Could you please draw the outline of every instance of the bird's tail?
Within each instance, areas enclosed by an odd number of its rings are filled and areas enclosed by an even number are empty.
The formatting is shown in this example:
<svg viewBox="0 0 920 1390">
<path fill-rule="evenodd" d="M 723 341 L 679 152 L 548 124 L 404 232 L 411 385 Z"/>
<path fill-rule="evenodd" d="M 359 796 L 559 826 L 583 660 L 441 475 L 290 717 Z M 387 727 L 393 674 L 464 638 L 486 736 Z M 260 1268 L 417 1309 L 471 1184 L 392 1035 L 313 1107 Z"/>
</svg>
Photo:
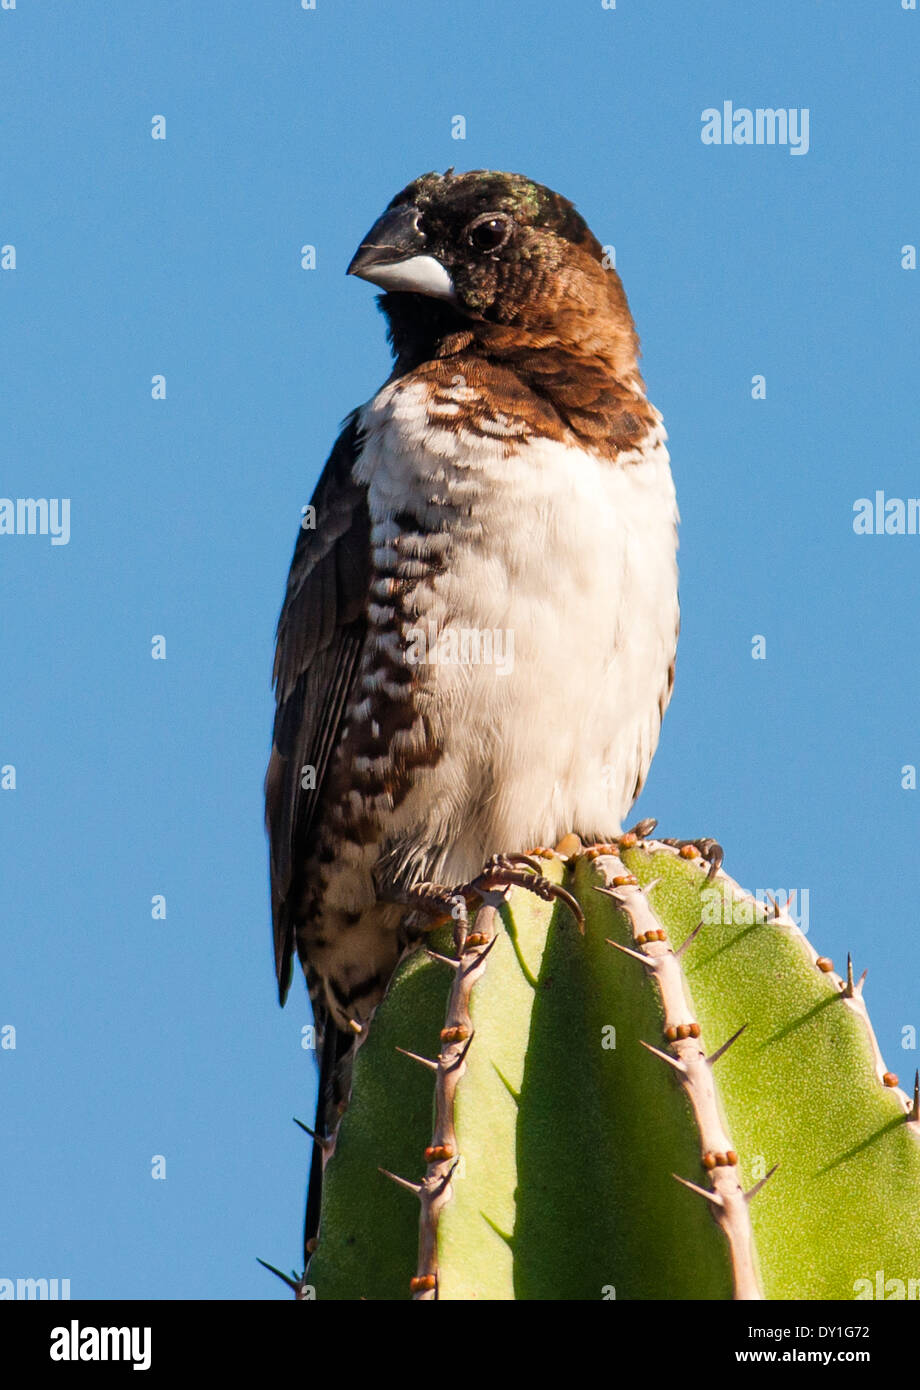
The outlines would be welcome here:
<svg viewBox="0 0 920 1390">
<path fill-rule="evenodd" d="M 328 1016 L 321 1024 L 318 1044 L 320 1072 L 315 1125 L 315 1135 L 307 1193 L 304 1234 L 305 1268 L 313 1251 L 319 1233 L 322 1199 L 323 1169 L 334 1145 L 337 1126 L 350 1091 L 352 1066 L 358 1039 L 353 1033 L 342 1032 Z"/>
</svg>

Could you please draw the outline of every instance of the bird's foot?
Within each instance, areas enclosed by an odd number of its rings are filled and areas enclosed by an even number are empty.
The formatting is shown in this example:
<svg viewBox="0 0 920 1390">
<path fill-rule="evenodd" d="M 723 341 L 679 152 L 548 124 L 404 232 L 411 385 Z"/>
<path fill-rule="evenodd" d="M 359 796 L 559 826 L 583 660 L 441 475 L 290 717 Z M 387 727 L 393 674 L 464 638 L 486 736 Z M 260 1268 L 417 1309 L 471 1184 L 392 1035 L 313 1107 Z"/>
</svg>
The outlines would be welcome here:
<svg viewBox="0 0 920 1390">
<path fill-rule="evenodd" d="M 648 818 L 638 822 L 634 827 L 608 843 L 598 843 L 581 846 L 572 857 L 584 856 L 591 859 L 610 854 L 618 854 L 621 850 L 634 847 L 651 836 L 657 825 L 656 819 Z M 712 838 L 701 837 L 690 840 L 663 838 L 659 842 L 677 850 L 682 857 L 689 859 L 701 857 L 709 864 L 708 880 L 713 879 L 723 863 L 724 852 L 722 846 Z"/>
<path fill-rule="evenodd" d="M 723 847 L 714 839 L 702 837 L 694 840 L 665 839 L 661 842 L 677 850 L 681 856 L 688 859 L 700 857 L 710 864 L 707 881 L 714 879 L 722 864 L 724 856 Z"/>
<path fill-rule="evenodd" d="M 567 836 L 560 844 L 560 849 L 566 845 L 565 853 L 572 858 L 586 857 L 590 860 L 607 855 L 617 855 L 624 849 L 632 848 L 651 836 L 657 825 L 657 821 L 651 817 L 638 821 L 635 826 L 609 841 L 585 844 L 574 834 Z M 574 842 L 571 846 L 567 845 L 569 841 Z"/>
<path fill-rule="evenodd" d="M 460 942 L 465 942 L 469 931 L 469 910 L 476 905 L 487 905 L 491 896 L 503 897 L 515 886 L 531 892 L 546 902 L 560 901 L 566 904 L 575 917 L 580 930 L 584 930 L 584 916 L 576 899 L 565 889 L 542 875 L 542 866 L 535 856 L 520 854 L 500 854 L 490 857 L 479 875 L 469 882 L 453 888 L 431 883 L 417 885 L 405 895 L 406 905 L 431 917 L 424 930 L 433 930 L 451 920 L 455 923 L 455 934 Z"/>
<path fill-rule="evenodd" d="M 513 887 L 519 887 L 548 902 L 560 901 L 565 903 L 575 917 L 580 929 L 584 929 L 584 915 L 576 899 L 562 886 L 546 878 L 542 873 L 542 866 L 537 855 L 511 854 L 493 856 L 487 863 L 479 876 L 465 887 L 482 900 L 487 893 L 499 893 L 503 895 Z M 546 857 L 551 851 L 539 850 L 537 854 Z"/>
</svg>

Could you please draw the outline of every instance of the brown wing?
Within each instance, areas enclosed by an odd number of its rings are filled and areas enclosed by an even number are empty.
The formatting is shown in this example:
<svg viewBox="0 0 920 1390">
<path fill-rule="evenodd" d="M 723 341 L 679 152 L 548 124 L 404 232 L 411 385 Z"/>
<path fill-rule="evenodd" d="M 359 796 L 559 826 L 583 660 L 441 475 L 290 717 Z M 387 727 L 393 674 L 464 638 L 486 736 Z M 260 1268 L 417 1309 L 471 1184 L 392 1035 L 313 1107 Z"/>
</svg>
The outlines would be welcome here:
<svg viewBox="0 0 920 1390">
<path fill-rule="evenodd" d="M 265 782 L 266 822 L 269 838 L 275 960 L 280 1002 L 284 1003 L 290 983 L 296 911 L 301 892 L 303 866 L 310 853 L 314 819 L 365 639 L 370 573 L 370 527 L 365 487 L 353 481 L 352 468 L 359 446 L 356 415 L 352 413 L 332 450 L 312 499 L 316 528 L 300 530 L 278 626 L 274 670 L 276 709 L 272 751 Z M 303 788 L 303 768 L 314 768 L 314 787 Z"/>
</svg>

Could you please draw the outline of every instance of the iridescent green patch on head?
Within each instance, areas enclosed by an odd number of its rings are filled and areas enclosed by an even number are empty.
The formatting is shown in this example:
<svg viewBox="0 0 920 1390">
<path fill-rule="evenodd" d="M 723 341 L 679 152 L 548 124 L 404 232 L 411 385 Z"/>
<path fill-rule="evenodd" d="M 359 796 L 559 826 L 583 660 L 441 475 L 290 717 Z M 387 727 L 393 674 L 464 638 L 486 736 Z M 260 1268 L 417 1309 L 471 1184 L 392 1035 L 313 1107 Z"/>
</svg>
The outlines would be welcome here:
<svg viewBox="0 0 920 1390">
<path fill-rule="evenodd" d="M 409 248 L 431 272 L 431 261 L 437 262 L 436 276 L 439 293 L 472 317 L 500 323 L 551 324 L 564 294 L 559 277 L 567 269 L 569 287 L 577 276 L 593 278 L 602 259 L 603 250 L 569 200 L 524 175 L 494 170 L 476 170 L 458 174 L 449 169 L 446 173 L 429 172 L 414 180 L 393 199 L 387 211 L 387 231 L 397 224 L 412 239 Z M 592 286 L 582 284 L 574 294 L 575 303 L 603 302 L 606 294 L 600 279 Z"/>
<path fill-rule="evenodd" d="M 457 175 L 450 169 L 443 173 L 429 172 L 414 180 L 391 201 L 390 208 L 414 203 L 426 218 L 443 223 L 461 224 L 486 211 L 493 210 L 511 215 L 519 225 L 546 229 L 574 245 L 589 246 L 596 243 L 586 224 L 571 202 L 554 191 L 520 174 L 489 170 L 476 170 Z"/>
</svg>

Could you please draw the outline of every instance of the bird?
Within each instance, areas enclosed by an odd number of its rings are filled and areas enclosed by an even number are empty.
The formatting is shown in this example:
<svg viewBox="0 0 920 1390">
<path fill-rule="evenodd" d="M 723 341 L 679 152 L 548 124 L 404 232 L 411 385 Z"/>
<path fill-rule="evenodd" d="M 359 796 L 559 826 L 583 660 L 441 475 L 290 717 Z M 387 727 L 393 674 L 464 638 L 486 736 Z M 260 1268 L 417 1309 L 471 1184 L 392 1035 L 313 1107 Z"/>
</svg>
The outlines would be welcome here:
<svg viewBox="0 0 920 1390">
<path fill-rule="evenodd" d="M 679 624 L 677 541 L 679 519 L 662 414 L 650 403 L 638 365 L 639 342 L 623 286 L 610 256 L 570 200 L 527 177 L 499 170 L 422 174 L 394 197 L 360 244 L 346 272 L 378 287 L 394 362 L 386 383 L 345 419 L 299 530 L 276 635 L 274 740 L 265 782 L 276 974 L 283 1005 L 297 955 L 312 999 L 320 1061 L 320 1091 L 305 1235 L 316 1238 L 322 1162 L 347 1095 L 349 1063 L 400 960 L 424 938 L 426 898 L 443 909 L 453 889 L 527 874 L 520 862 L 495 857 L 557 842 L 570 831 L 590 845 L 614 838 L 644 783 L 672 692 Z"/>
</svg>

